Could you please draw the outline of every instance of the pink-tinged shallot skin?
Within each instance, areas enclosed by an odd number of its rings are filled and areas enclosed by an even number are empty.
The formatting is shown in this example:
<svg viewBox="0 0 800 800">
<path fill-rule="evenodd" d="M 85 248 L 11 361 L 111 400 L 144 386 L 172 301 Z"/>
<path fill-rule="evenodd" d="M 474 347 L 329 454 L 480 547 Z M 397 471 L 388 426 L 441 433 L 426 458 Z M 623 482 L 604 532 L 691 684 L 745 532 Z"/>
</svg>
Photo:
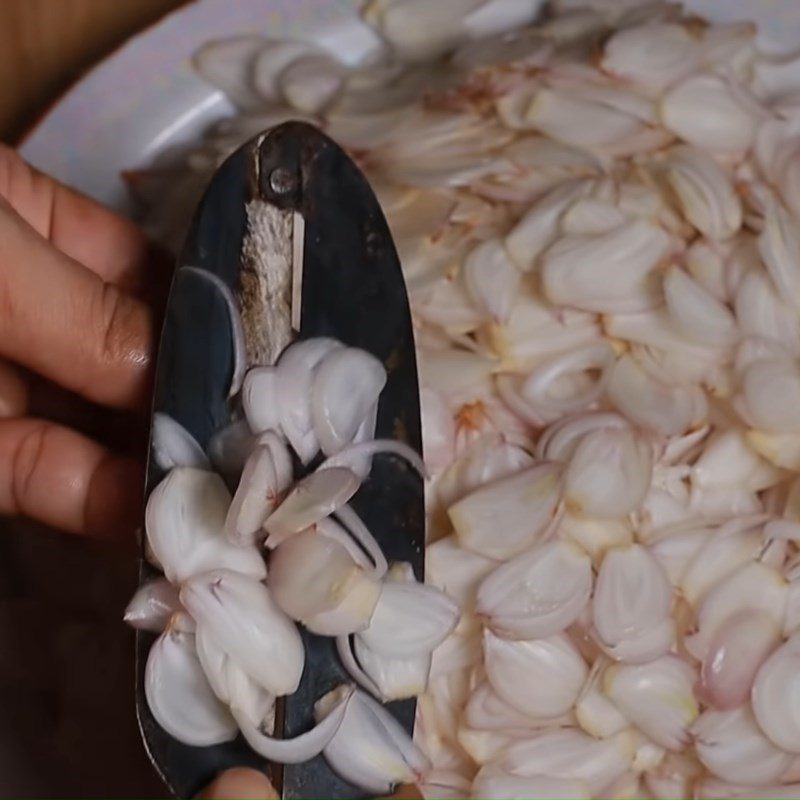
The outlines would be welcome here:
<svg viewBox="0 0 800 800">
<path fill-rule="evenodd" d="M 126 608 L 123 618 L 125 622 L 137 629 L 160 633 L 166 628 L 172 616 L 182 610 L 176 587 L 163 577 L 144 584 L 138 589 Z"/>
<path fill-rule="evenodd" d="M 752 692 L 753 709 L 758 723 L 763 731 L 775 745 L 791 753 L 800 753 L 800 705 L 798 705 L 798 688 L 800 684 L 800 673 L 797 668 L 800 663 L 800 637 L 795 635 L 769 657 L 757 673 Z"/>
<path fill-rule="evenodd" d="M 738 708 L 748 701 L 755 676 L 762 663 L 778 645 L 781 639 L 781 632 L 773 617 L 762 611 L 744 610 L 730 617 L 717 631 L 711 642 L 702 665 L 698 693 L 711 707 L 722 711 Z"/>
</svg>

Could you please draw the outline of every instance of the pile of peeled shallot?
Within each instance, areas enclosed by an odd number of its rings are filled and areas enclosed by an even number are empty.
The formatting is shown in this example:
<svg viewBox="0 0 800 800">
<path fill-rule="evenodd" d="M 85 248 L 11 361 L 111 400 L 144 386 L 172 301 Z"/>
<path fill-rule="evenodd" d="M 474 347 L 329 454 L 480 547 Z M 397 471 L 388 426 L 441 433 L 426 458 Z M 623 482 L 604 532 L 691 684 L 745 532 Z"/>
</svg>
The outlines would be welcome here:
<svg viewBox="0 0 800 800">
<path fill-rule="evenodd" d="M 384 700 L 401 691 L 420 693 L 414 750 L 402 750 L 426 797 L 527 798 L 800 798 L 800 228 L 800 64 L 759 50 L 754 24 L 712 25 L 672 3 L 623 0 L 556 0 L 542 17 L 534 0 L 373 0 L 364 7 L 358 36 L 373 43 L 367 63 L 353 66 L 314 44 L 249 36 L 208 44 L 196 55 L 195 68 L 235 103 L 239 114 L 216 125 L 179 166 L 139 176 L 135 186 L 150 203 L 149 227 L 168 242 L 180 237 L 201 188 L 227 153 L 264 128 L 293 117 L 313 121 L 354 155 L 382 202 L 400 254 L 411 299 L 422 388 L 428 530 L 426 582 L 456 602 L 460 617 L 440 593 L 429 606 L 456 625 L 423 664 L 398 647 L 391 660 L 370 632 L 378 616 L 341 651 L 367 689 L 323 701 L 319 716 L 379 713 L 367 693 Z M 284 577 L 290 587 L 324 585 L 329 573 L 290 565 L 292 549 L 307 548 L 314 525 L 342 558 L 357 560 L 339 529 L 358 536 L 359 524 L 324 503 L 304 507 L 280 470 L 289 430 L 273 429 L 241 479 L 277 487 L 265 532 L 289 552 Z M 243 558 L 260 517 L 237 492 L 232 505 L 219 479 L 207 477 L 217 491 L 193 489 L 199 506 L 187 508 L 207 535 Z M 282 603 L 243 564 L 235 579 L 189 579 L 180 592 L 186 611 L 172 625 L 174 658 L 195 658 L 182 641 L 216 591 L 260 593 L 264 602 Z M 376 552 L 358 575 L 381 594 L 410 590 L 403 565 L 385 571 Z M 354 486 L 359 464 L 345 460 L 334 477 L 319 470 L 306 480 L 341 500 Z M 246 734 L 268 703 L 257 691 L 235 717 Z M 214 659 L 247 669 L 234 646 L 209 634 Z M 168 481 L 200 482 L 197 473 L 177 470 Z M 309 625 L 308 609 L 283 607 L 291 617 Z M 205 646 L 204 622 L 196 621 L 198 652 Z M 359 759 L 355 738 L 338 752 Z M 291 680 L 267 692 L 291 691 Z"/>
</svg>

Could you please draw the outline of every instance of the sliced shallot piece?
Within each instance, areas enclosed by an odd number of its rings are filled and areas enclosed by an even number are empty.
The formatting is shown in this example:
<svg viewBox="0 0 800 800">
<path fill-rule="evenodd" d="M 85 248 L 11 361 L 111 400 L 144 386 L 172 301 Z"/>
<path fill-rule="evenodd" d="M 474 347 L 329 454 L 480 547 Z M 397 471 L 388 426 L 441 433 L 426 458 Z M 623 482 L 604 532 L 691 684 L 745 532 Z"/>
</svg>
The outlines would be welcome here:
<svg viewBox="0 0 800 800">
<path fill-rule="evenodd" d="M 573 513 L 599 518 L 623 517 L 640 507 L 650 485 L 653 466 L 653 455 L 652 446 L 646 438 L 630 428 L 600 430 L 587 434 L 580 442 L 568 465 L 564 480 L 564 495 L 567 506 Z"/>
<path fill-rule="evenodd" d="M 239 716 L 237 718 L 243 736 L 253 750 L 271 761 L 283 764 L 293 764 L 302 763 L 315 757 L 329 745 L 340 729 L 344 721 L 355 696 L 353 688 L 342 686 L 334 701 L 326 711 L 325 716 L 319 719 L 314 727 L 304 733 L 289 739 L 277 739 L 263 733 L 260 727 Z"/>
<path fill-rule="evenodd" d="M 507 703 L 518 711 L 533 717 L 556 717 L 567 712 L 575 702 L 588 673 L 588 669 L 580 654 L 567 636 L 559 635 L 528 641 L 513 641 L 499 638 L 487 629 L 484 633 L 484 656 L 487 678 L 494 691 Z"/>
<path fill-rule="evenodd" d="M 252 35 L 243 35 L 218 41 L 211 41 L 198 50 L 192 60 L 193 65 L 204 79 L 221 90 L 242 109 L 258 108 L 263 102 L 261 97 L 252 84 L 252 64 L 268 42 L 263 37 Z"/>
<path fill-rule="evenodd" d="M 537 720 L 529 715 L 520 711 L 505 701 L 495 692 L 490 683 L 486 681 L 478 686 L 472 693 L 464 710 L 464 720 L 469 727 L 476 730 L 502 731 L 507 730 L 531 730 L 535 727 Z"/>
<path fill-rule="evenodd" d="M 459 607 L 442 592 L 435 588 L 414 582 L 392 582 L 384 583 L 368 627 L 359 634 L 362 642 L 369 648 L 380 655 L 403 658 L 432 652 L 455 628 L 460 615 Z"/>
<path fill-rule="evenodd" d="M 236 723 L 229 712 L 212 691 L 196 653 L 193 635 L 174 630 L 167 630 L 151 647 L 148 657 L 144 680 L 147 703 L 158 724 L 171 735 L 185 744 L 196 746 L 209 746 L 234 739 L 238 731 Z"/>
<path fill-rule="evenodd" d="M 374 575 L 379 578 L 387 572 L 388 566 L 385 556 L 380 546 L 370 531 L 355 511 L 349 505 L 345 504 L 335 511 L 335 515 L 348 535 L 357 542 L 372 562 Z"/>
<path fill-rule="evenodd" d="M 608 696 L 601 691 L 601 681 L 603 676 L 602 662 L 596 662 L 584 687 L 576 703 L 575 710 L 576 721 L 585 732 L 596 738 L 604 739 L 616 735 L 630 726 L 630 722 L 620 711 Z"/>
<path fill-rule="evenodd" d="M 782 749 L 791 753 L 800 753 L 800 636 L 795 635 L 767 659 L 756 676 L 752 693 L 753 710 L 759 725 L 772 742 Z"/>
<path fill-rule="evenodd" d="M 628 428 L 628 422 L 618 414 L 602 412 L 592 412 L 566 418 L 551 425 L 543 431 L 537 442 L 536 449 L 536 458 L 554 461 L 567 462 L 571 459 L 580 442 L 588 433 L 607 428 L 611 429 Z"/>
<path fill-rule="evenodd" d="M 151 493 L 146 508 L 146 527 L 148 543 L 169 580 L 178 582 L 215 568 L 225 568 L 260 579 L 266 575 L 266 569 L 262 556 L 255 547 L 238 547 L 228 542 L 223 534 L 225 519 L 231 500 L 222 478 L 213 473 L 186 467 L 173 469 Z"/>
<path fill-rule="evenodd" d="M 252 432 L 246 420 L 242 419 L 231 423 L 213 434 L 208 444 L 208 455 L 214 470 L 222 476 L 230 489 L 234 491 L 238 483 L 246 462 L 256 443 L 257 438 Z"/>
<path fill-rule="evenodd" d="M 655 306 L 658 299 L 657 284 L 653 270 L 668 255 L 671 246 L 668 234 L 662 229 L 644 220 L 634 220 L 619 226 L 604 234 L 594 236 L 576 235 L 563 237 L 543 255 L 541 271 L 543 291 L 552 303 L 600 313 L 627 313 L 646 310 Z"/>
<path fill-rule="evenodd" d="M 497 568 L 480 585 L 477 595 L 476 611 L 486 618 L 488 626 L 499 636 L 514 639 L 544 638 L 563 631 L 577 619 L 588 602 L 593 580 L 590 558 L 579 548 L 569 542 L 555 541 L 537 546 Z"/>
<path fill-rule="evenodd" d="M 281 92 L 291 106 L 307 114 L 319 114 L 335 100 L 343 88 L 347 73 L 347 68 L 326 54 L 308 54 L 293 61 L 280 74 L 279 81 Z"/>
<path fill-rule="evenodd" d="M 747 367 L 742 378 L 742 401 L 748 420 L 753 426 L 770 432 L 789 433 L 800 432 L 800 368 L 793 359 L 765 359 L 755 361 Z"/>
<path fill-rule="evenodd" d="M 358 566 L 343 545 L 321 532 L 309 528 L 290 537 L 271 553 L 269 571 L 269 588 L 274 601 L 287 615 L 314 630 L 314 620 L 321 614 L 346 606 L 353 610 L 353 616 L 345 629 L 335 631 L 336 635 L 349 634 L 366 627 L 376 606 L 381 589 L 377 579 L 366 570 Z"/>
<path fill-rule="evenodd" d="M 672 597 L 672 588 L 663 568 L 648 550 L 640 545 L 610 549 L 603 560 L 597 579 L 593 600 L 593 622 L 600 640 L 609 653 L 616 659 L 633 663 L 640 663 L 653 660 L 667 652 L 673 644 L 675 632 L 674 623 L 670 616 Z"/>
<path fill-rule="evenodd" d="M 451 506 L 448 511 L 460 544 L 490 558 L 504 559 L 520 554 L 539 539 L 552 519 L 560 496 L 560 470 L 558 465 L 545 462 L 477 489 Z"/>
<path fill-rule="evenodd" d="M 275 603 L 266 586 L 254 579 L 225 570 L 216 570 L 192 578 L 183 585 L 180 594 L 181 602 L 196 621 L 199 629 L 261 686 L 276 697 L 294 692 L 299 684 L 305 658 L 302 640 L 294 624 Z"/>
<path fill-rule="evenodd" d="M 770 276 L 782 299 L 795 309 L 800 308 L 800 269 L 796 255 L 800 250 L 800 241 L 795 220 L 781 203 L 771 198 L 765 210 L 764 228 L 758 239 L 758 250 Z"/>
<path fill-rule="evenodd" d="M 375 404 L 386 382 L 386 372 L 382 364 L 371 354 L 354 348 L 336 348 L 324 358 L 317 369 L 311 387 L 311 412 L 314 432 L 324 453 L 329 456 L 335 454 L 353 440 L 361 424 Z"/>
<path fill-rule="evenodd" d="M 400 441 L 389 439 L 370 439 L 372 440 L 351 444 L 323 461 L 319 469 L 345 466 L 356 472 L 356 465 L 361 459 L 383 453 L 399 456 L 411 465 L 424 479 L 427 475 L 424 462 L 417 452 L 409 445 Z"/>
<path fill-rule="evenodd" d="M 174 585 L 164 578 L 159 578 L 148 582 L 140 586 L 126 607 L 123 618 L 125 622 L 135 628 L 158 633 L 164 631 L 171 617 L 182 610 L 177 590 Z"/>
<path fill-rule="evenodd" d="M 430 767 L 428 760 L 412 742 L 405 730 L 389 711 L 367 695 L 357 690 L 349 701 L 343 718 L 335 734 L 323 751 L 326 759 L 334 771 L 347 781 L 369 792 L 377 794 L 390 794 L 396 784 L 417 784 Z M 314 708 L 315 718 L 319 721 L 325 719 L 340 704 L 342 692 L 352 692 L 349 687 L 339 687 L 318 700 Z"/>
<path fill-rule="evenodd" d="M 367 647 L 359 636 L 356 636 L 353 643 L 355 657 L 365 673 L 378 690 L 377 697 L 384 703 L 419 696 L 427 689 L 432 657 L 430 653 L 405 658 L 387 657 L 375 652 Z"/>
<path fill-rule="evenodd" d="M 350 500 L 359 488 L 360 482 L 357 476 L 347 467 L 332 467 L 317 470 L 304 478 L 295 485 L 286 498 L 266 520 L 264 526 L 269 535 L 265 544 L 271 549 L 276 547 L 293 534 L 312 526 L 338 509 Z"/>
<path fill-rule="evenodd" d="M 257 434 L 270 430 L 280 429 L 280 412 L 277 400 L 277 372 L 275 367 L 268 366 L 250 369 L 245 376 L 242 391 L 242 402 L 245 415 L 251 430 Z"/>
<path fill-rule="evenodd" d="M 781 632 L 775 620 L 764 611 L 744 610 L 733 615 L 721 625 L 711 640 L 708 651 L 702 665 L 699 692 L 703 699 L 715 709 L 726 710 L 738 708 L 748 701 L 756 674 L 764 661 L 780 642 Z"/>
<path fill-rule="evenodd" d="M 616 360 L 613 349 L 605 342 L 597 342 L 562 353 L 545 360 L 521 381 L 517 392 L 521 409 L 507 397 L 498 383 L 501 394 L 521 415 L 547 424 L 566 415 L 583 410 L 599 400 L 605 389 L 609 369 Z M 574 391 L 566 392 L 566 385 L 570 380 L 581 381 Z M 525 414 L 525 407 L 530 408 L 531 414 Z M 597 373 L 596 379 L 591 373 Z"/>
<path fill-rule="evenodd" d="M 208 459 L 198 442 L 194 438 L 183 426 L 167 414 L 157 411 L 153 414 L 152 427 L 152 443 L 153 455 L 158 466 L 163 470 L 168 471 L 175 467 L 192 467 L 200 469 L 207 469 L 210 465 Z"/>
<path fill-rule="evenodd" d="M 706 711 L 696 722 L 692 728 L 697 754 L 700 760 L 714 775 L 732 782 L 754 786 L 779 779 L 792 763 L 792 755 L 776 747 L 760 730 L 748 706 L 732 711 Z"/>
<path fill-rule="evenodd" d="M 604 740 L 597 740 L 578 730 L 568 730 L 547 731 L 511 744 L 499 757 L 495 763 L 498 768 L 522 777 L 546 775 L 565 780 L 584 781 L 592 797 L 597 796 L 608 786 L 623 775 L 631 766 L 635 753 L 635 741 L 631 732 L 626 731 Z"/>
<path fill-rule="evenodd" d="M 611 666 L 604 675 L 604 690 L 620 711 L 652 740 L 664 748 L 675 751 L 682 751 L 689 741 L 688 728 L 698 716 L 699 710 L 693 694 L 693 688 L 697 677 L 694 669 L 684 661 L 672 655 L 666 655 L 647 664 Z"/>
<path fill-rule="evenodd" d="M 270 448 L 266 446 L 256 446 L 247 460 L 240 480 L 227 514 L 225 524 L 225 535 L 235 545 L 256 544 L 262 533 L 262 526 L 277 505 L 280 499 L 280 492 L 287 487 L 279 487 L 275 465 Z"/>
</svg>

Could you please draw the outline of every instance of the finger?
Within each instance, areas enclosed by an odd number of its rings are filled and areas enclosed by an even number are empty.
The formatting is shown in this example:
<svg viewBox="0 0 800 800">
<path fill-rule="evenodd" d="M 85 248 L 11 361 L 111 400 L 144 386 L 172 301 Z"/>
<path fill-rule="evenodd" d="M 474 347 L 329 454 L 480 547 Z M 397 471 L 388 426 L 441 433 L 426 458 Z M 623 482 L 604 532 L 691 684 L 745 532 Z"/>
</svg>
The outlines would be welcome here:
<svg viewBox="0 0 800 800">
<path fill-rule="evenodd" d="M 79 433 L 41 419 L 0 420 L 0 514 L 20 514 L 65 531 L 130 541 L 133 530 L 140 524 L 142 500 L 143 467 L 135 461 L 117 456 Z"/>
<path fill-rule="evenodd" d="M 206 788 L 199 795 L 200 800 L 278 800 L 278 795 L 272 784 L 263 773 L 253 769 L 237 767 L 228 770 L 222 773 Z"/>
<path fill-rule="evenodd" d="M 0 194 L 34 230 L 67 255 L 83 264 L 102 278 L 134 293 L 140 289 L 144 280 L 150 245 L 142 232 L 137 226 L 77 192 L 59 183 L 28 165 L 14 150 L 0 144 Z"/>
<path fill-rule="evenodd" d="M 45 241 L 12 210 L 0 200 L 0 355 L 17 362 L 73 391 L 101 404 L 127 408 L 144 408 L 148 392 L 154 321 L 150 308 L 56 250 Z"/>
<path fill-rule="evenodd" d="M 26 413 L 29 399 L 29 388 L 27 379 L 18 368 L 0 358 L 0 418 L 4 419 L 22 416 Z"/>
</svg>

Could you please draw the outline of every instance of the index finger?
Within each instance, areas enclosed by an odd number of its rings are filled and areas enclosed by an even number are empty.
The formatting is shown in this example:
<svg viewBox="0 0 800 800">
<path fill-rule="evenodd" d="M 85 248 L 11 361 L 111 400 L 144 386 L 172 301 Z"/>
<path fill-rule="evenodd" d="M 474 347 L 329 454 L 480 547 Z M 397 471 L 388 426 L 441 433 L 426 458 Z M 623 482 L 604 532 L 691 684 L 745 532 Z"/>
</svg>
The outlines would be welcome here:
<svg viewBox="0 0 800 800">
<path fill-rule="evenodd" d="M 14 150 L 0 144 L 0 196 L 33 228 L 62 252 L 87 267 L 104 280 L 132 293 L 139 294 L 147 282 L 145 265 L 151 261 L 151 246 L 144 234 L 135 224 L 76 191 L 58 182 L 27 164 Z"/>
</svg>

